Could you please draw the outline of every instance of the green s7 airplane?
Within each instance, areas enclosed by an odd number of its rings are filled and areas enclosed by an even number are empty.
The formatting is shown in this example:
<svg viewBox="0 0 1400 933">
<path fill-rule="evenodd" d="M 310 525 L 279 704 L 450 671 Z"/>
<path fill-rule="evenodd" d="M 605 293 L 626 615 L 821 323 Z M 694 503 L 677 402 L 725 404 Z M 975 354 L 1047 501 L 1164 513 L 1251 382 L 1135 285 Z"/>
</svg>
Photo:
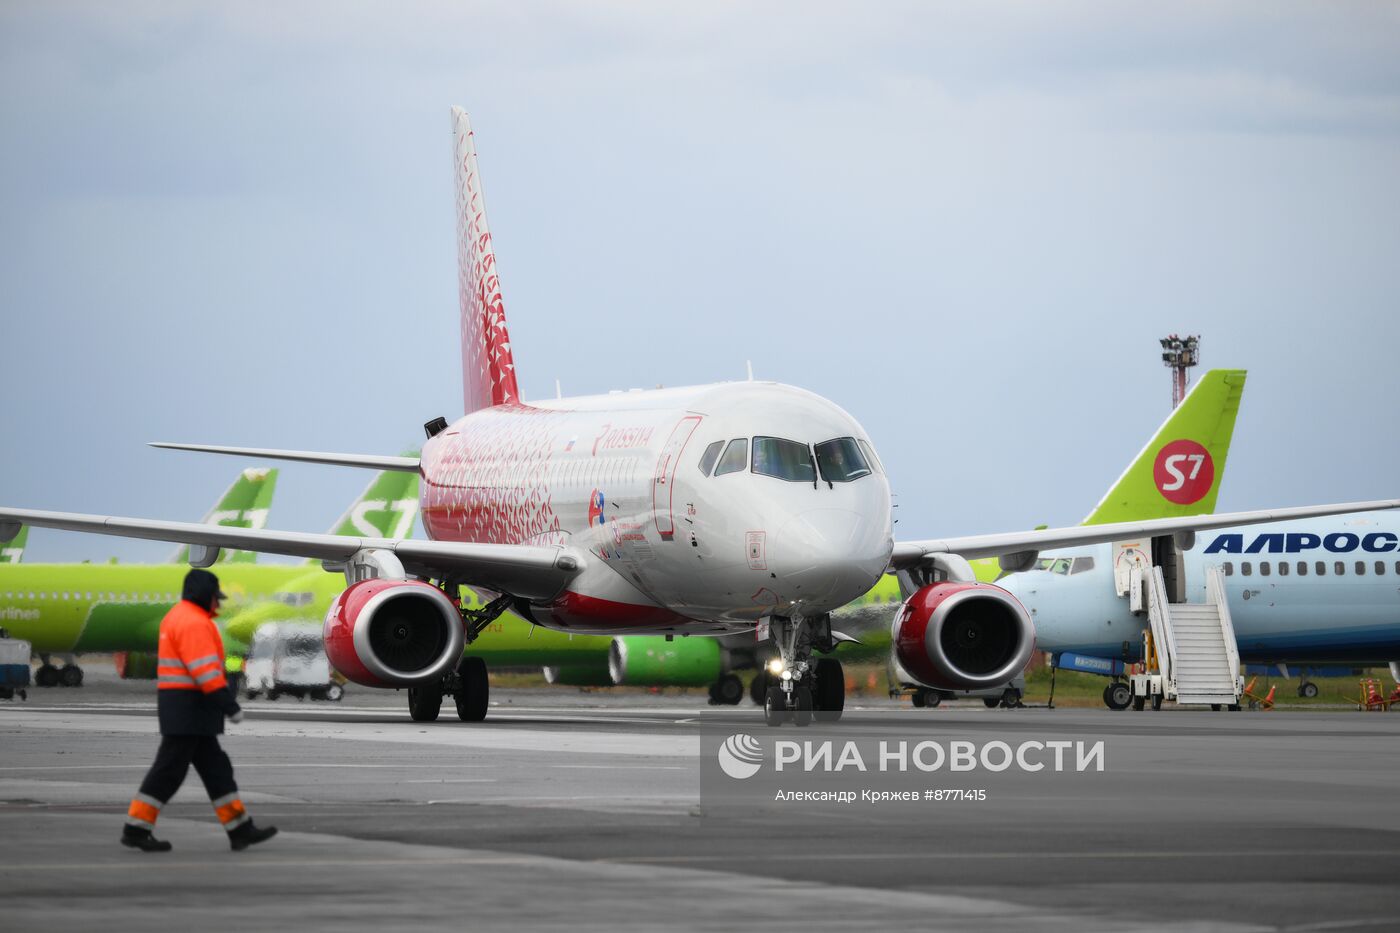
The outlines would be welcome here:
<svg viewBox="0 0 1400 933">
<path fill-rule="evenodd" d="M 29 564 L 19 563 L 27 528 L 6 551 L 6 560 L 0 562 L 0 622 L 14 637 L 29 641 L 43 663 L 34 677 L 38 686 L 79 686 L 84 674 L 70 656 L 80 652 L 123 650 L 136 647 L 130 636 L 135 632 L 155 632 L 165 611 L 177 600 L 185 567 L 178 564 L 152 566 L 84 563 L 64 564 Z M 249 469 L 242 471 L 203 519 L 207 523 L 251 529 L 264 528 L 278 476 L 276 469 Z M 220 557 L 220 574 L 227 574 L 225 567 L 249 568 L 253 555 L 231 550 Z M 61 669 L 50 662 L 50 655 L 68 655 L 67 661 Z M 188 555 L 182 548 L 173 559 L 183 562 Z M 149 648 L 154 651 L 156 637 L 149 635 Z"/>
<path fill-rule="evenodd" d="M 48 655 L 93 652 L 149 653 L 155 651 L 161 618 L 178 599 L 189 553 L 180 551 L 177 563 L 151 565 L 81 564 L 16 564 L 0 566 L 0 621 L 15 637 L 28 640 L 44 662 L 35 677 L 40 686 L 81 684 L 82 670 L 71 662 L 61 669 L 48 662 Z M 216 571 L 229 598 L 221 618 L 231 653 L 243 650 L 241 631 L 251 632 L 250 620 L 276 621 L 301 615 L 299 608 L 316 598 L 311 581 L 335 580 L 317 566 L 254 564 L 243 551 L 222 553 Z M 417 513 L 416 474 L 380 473 L 332 529 L 332 533 L 398 538 L 409 533 Z M 259 528 L 265 524 L 277 475 L 275 470 L 247 470 L 238 479 L 205 520 L 238 527 Z"/>
</svg>

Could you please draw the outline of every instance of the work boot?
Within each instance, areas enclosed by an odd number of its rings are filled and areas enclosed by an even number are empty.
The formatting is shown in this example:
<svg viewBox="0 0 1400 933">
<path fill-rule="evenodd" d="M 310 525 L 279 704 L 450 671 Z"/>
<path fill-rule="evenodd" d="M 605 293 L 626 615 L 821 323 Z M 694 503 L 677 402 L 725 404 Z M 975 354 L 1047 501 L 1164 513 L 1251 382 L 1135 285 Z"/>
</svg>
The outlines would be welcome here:
<svg viewBox="0 0 1400 933">
<path fill-rule="evenodd" d="M 229 838 L 231 846 L 234 851 L 240 851 L 252 845 L 262 842 L 275 836 L 278 831 L 276 827 L 257 827 L 251 820 L 229 832 Z"/>
<path fill-rule="evenodd" d="M 121 843 L 125 846 L 138 849 L 144 852 L 164 852 L 169 851 L 173 848 L 171 843 L 155 838 L 150 830 L 129 826 L 125 826 L 121 838 Z"/>
</svg>

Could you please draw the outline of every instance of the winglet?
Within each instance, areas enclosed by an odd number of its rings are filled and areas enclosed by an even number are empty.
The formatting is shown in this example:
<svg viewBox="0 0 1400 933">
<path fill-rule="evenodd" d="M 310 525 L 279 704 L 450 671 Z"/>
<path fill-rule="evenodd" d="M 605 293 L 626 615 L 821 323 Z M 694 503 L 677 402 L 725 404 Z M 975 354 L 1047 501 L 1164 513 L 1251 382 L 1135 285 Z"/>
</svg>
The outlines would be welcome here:
<svg viewBox="0 0 1400 933">
<path fill-rule="evenodd" d="M 451 109 L 454 139 L 454 167 L 456 194 L 462 370 L 465 414 L 496 405 L 518 402 L 519 395 L 492 240 L 487 223 L 473 134 L 468 116 L 459 106 Z"/>
</svg>

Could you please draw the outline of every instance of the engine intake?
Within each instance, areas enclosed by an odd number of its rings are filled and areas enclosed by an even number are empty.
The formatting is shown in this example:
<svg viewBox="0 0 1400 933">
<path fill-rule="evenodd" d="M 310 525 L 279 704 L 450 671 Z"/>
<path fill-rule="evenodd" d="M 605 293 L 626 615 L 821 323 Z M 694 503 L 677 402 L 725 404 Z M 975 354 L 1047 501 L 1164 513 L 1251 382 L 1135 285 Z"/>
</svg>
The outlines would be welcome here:
<svg viewBox="0 0 1400 933">
<path fill-rule="evenodd" d="M 407 686 L 433 681 L 455 666 L 463 653 L 464 629 L 457 607 L 439 588 L 417 581 L 372 579 L 358 582 L 341 593 L 328 609 L 323 628 L 327 656 L 334 667 L 352 681 L 367 686 Z"/>
<path fill-rule="evenodd" d="M 926 686 L 954 690 L 977 689 L 1002 685 L 1017 676 L 1029 661 L 1035 646 L 1034 626 L 1027 611 L 1011 593 L 992 584 L 948 582 L 923 587 L 906 600 L 893 624 L 892 639 L 897 659 L 906 672 Z"/>
</svg>

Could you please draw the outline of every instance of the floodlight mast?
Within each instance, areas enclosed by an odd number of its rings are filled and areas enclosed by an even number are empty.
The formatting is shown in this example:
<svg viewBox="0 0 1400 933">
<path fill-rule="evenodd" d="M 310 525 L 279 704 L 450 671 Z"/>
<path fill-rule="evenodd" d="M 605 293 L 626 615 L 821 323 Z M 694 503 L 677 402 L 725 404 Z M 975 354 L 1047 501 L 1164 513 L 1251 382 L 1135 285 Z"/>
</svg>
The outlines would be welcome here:
<svg viewBox="0 0 1400 933">
<path fill-rule="evenodd" d="M 1163 364 L 1172 370 L 1172 408 L 1175 409 L 1185 397 L 1189 380 L 1189 369 L 1199 363 L 1199 335 L 1182 337 L 1173 334 L 1159 340 L 1163 351 L 1162 358 Z"/>
</svg>

